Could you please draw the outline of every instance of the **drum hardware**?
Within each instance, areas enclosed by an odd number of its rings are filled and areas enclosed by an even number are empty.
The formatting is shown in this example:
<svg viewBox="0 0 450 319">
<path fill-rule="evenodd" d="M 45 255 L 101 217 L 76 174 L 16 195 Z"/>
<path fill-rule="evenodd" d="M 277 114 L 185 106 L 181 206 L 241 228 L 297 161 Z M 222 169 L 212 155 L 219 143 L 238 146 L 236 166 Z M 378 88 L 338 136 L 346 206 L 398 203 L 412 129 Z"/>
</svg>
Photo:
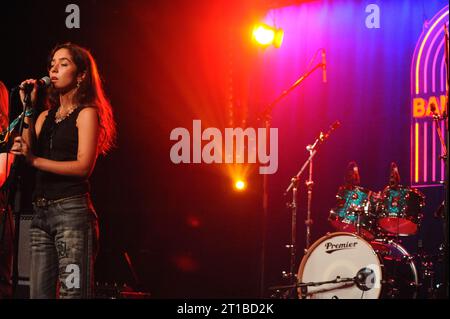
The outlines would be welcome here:
<svg viewBox="0 0 450 319">
<path fill-rule="evenodd" d="M 433 215 L 435 219 L 436 218 L 442 218 L 440 219 L 444 218 L 444 201 L 443 201 L 436 210 Z"/>
<path fill-rule="evenodd" d="M 272 117 L 272 112 L 279 102 L 295 89 L 300 86 L 300 84 L 314 72 L 324 66 L 323 60 L 321 63 L 317 63 L 313 68 L 309 69 L 300 77 L 287 89 L 285 90 L 259 113 L 257 117 L 257 121 L 264 121 L 266 133 L 268 135 L 270 130 Z M 263 180 L 263 198 L 262 202 L 263 206 L 263 223 L 261 251 L 260 287 L 260 297 L 264 297 L 265 275 L 265 269 L 266 229 L 266 221 L 268 214 L 268 200 L 269 196 L 268 191 L 268 175 L 265 173 Z M 320 140 L 320 144 L 329 136 L 321 133 Z M 318 49 L 314 55 L 310 63 L 314 60 L 321 49 Z M 334 125 L 337 124 L 334 128 L 335 128 L 341 124 L 337 120 Z M 286 193 L 293 187 L 292 182 Z M 308 161 L 312 160 L 313 154 Z M 300 172 L 297 175 L 298 178 L 300 176 Z M 316 150 L 314 150 L 315 155 Z"/>
<path fill-rule="evenodd" d="M 442 214 L 443 218 L 442 218 L 444 241 L 444 261 L 445 265 L 444 270 L 444 282 L 442 288 L 444 292 L 444 297 L 448 299 L 450 295 L 449 268 L 449 235 L 450 231 L 449 226 L 449 202 L 448 204 L 449 192 L 448 184 L 449 178 L 449 162 L 448 153 L 450 136 L 449 135 L 448 117 L 449 103 L 449 87 L 448 82 L 450 77 L 449 64 L 449 34 L 447 26 L 444 25 L 445 56 L 447 80 L 446 93 L 446 104 L 443 109 L 442 113 L 438 112 L 437 108 L 433 103 L 431 106 L 431 110 L 433 114 L 433 118 L 441 146 L 441 154 L 439 154 L 439 158 L 443 161 L 445 170 L 444 179 L 445 182 L 443 183 L 445 196 L 444 198 Z M 441 128 L 439 121 L 440 122 L 441 120 L 445 123 L 443 131 Z"/>
<path fill-rule="evenodd" d="M 291 244 L 284 246 L 290 250 L 290 264 L 289 273 L 283 272 L 283 278 L 289 279 L 289 282 L 292 283 L 296 282 L 297 279 L 295 274 L 296 256 L 296 248 L 297 242 L 296 244 L 297 234 L 297 197 L 299 176 L 296 176 L 291 179 L 291 185 L 293 185 L 292 190 L 292 201 L 288 205 L 291 209 Z"/>
<path fill-rule="evenodd" d="M 438 251 L 439 251 L 438 255 L 439 259 L 440 262 L 444 261 L 446 250 L 447 249 L 445 243 L 442 243 L 439 247 Z"/>
<path fill-rule="evenodd" d="M 306 182 L 308 196 L 307 205 L 307 214 L 305 222 L 306 228 L 306 241 L 305 252 L 310 247 L 311 227 L 313 221 L 311 217 L 311 211 L 312 189 L 314 183 L 312 179 L 313 171 L 313 166 L 312 161 L 318 150 L 319 146 L 323 144 L 334 130 L 340 126 L 340 121 L 335 121 L 330 127 L 327 133 L 320 132 L 313 144 L 307 146 L 306 148 L 309 153 L 309 157 L 295 176 L 291 179 L 290 183 L 283 195 L 287 195 L 292 189 L 292 201 L 287 205 L 291 210 L 291 243 L 285 247 L 290 247 L 290 270 L 286 277 L 291 279 L 292 285 L 296 280 L 295 272 L 296 264 L 296 255 L 297 245 L 296 241 L 297 233 L 297 210 L 298 206 L 297 202 L 298 184 L 300 177 L 308 166 L 309 168 L 309 174 L 308 179 Z"/>
<path fill-rule="evenodd" d="M 442 262 L 442 258 L 441 251 L 437 254 L 427 254 L 423 248 L 422 241 L 423 240 L 419 240 L 418 253 L 414 256 L 420 266 L 420 275 L 422 292 L 427 299 L 434 299 L 438 298 L 439 290 L 442 285 L 441 283 L 436 283 L 435 276 L 435 268 L 436 262 Z"/>
<path fill-rule="evenodd" d="M 361 235 L 361 216 L 363 212 L 359 211 L 357 211 L 356 232 L 357 235 Z M 364 215 L 367 216 L 369 215 L 369 207 L 370 201 L 367 201 L 366 205 L 364 205 Z M 371 192 L 369 192 L 369 199 L 371 195 Z"/>
</svg>

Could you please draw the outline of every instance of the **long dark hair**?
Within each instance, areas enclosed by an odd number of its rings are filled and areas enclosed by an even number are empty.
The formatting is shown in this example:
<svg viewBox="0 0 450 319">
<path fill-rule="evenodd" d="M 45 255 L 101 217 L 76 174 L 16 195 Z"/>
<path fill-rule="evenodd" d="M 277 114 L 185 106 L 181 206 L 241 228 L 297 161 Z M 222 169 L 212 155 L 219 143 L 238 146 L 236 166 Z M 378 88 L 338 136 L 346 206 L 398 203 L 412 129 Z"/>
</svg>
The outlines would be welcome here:
<svg viewBox="0 0 450 319">
<path fill-rule="evenodd" d="M 86 49 L 72 43 L 65 43 L 56 46 L 51 52 L 48 61 L 48 69 L 50 69 L 51 62 L 55 53 L 59 50 L 64 48 L 69 51 L 73 61 L 77 68 L 77 74 L 86 73 L 75 94 L 74 99 L 78 106 L 87 106 L 96 108 L 99 117 L 100 131 L 98 143 L 98 150 L 99 154 L 105 154 L 115 145 L 116 131 L 116 126 L 113 115 L 111 105 L 105 94 L 96 63 L 91 53 Z M 60 103 L 59 96 L 60 92 L 51 86 L 48 91 L 47 100 L 47 106 L 51 108 L 58 107 Z"/>
</svg>

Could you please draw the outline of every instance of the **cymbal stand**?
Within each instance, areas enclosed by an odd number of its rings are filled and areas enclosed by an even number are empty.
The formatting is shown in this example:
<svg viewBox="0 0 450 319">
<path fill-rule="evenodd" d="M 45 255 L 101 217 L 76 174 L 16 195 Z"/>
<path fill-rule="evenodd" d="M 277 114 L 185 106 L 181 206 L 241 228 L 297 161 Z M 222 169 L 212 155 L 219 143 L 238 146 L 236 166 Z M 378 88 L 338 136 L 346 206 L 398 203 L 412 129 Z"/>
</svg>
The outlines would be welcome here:
<svg viewBox="0 0 450 319">
<path fill-rule="evenodd" d="M 290 279 L 291 283 L 293 283 L 297 280 L 295 272 L 296 259 L 297 245 L 296 241 L 297 235 L 297 211 L 298 205 L 297 201 L 298 183 L 300 177 L 309 165 L 309 177 L 306 183 L 308 190 L 308 209 L 305 223 L 306 225 L 306 243 L 305 254 L 310 245 L 310 233 L 311 235 L 310 227 L 312 223 L 311 214 L 312 184 L 313 186 L 312 175 L 312 160 L 317 152 L 318 146 L 322 144 L 336 128 L 340 126 L 339 121 L 335 121 L 330 127 L 329 131 L 326 133 L 320 132 L 319 136 L 312 145 L 308 145 L 307 148 L 310 154 L 308 158 L 299 171 L 291 180 L 290 184 L 286 190 L 285 195 L 292 190 L 292 201 L 287 205 L 291 210 L 291 244 L 286 246 L 290 249 L 290 265 L 289 274 L 283 273 L 284 277 Z"/>
</svg>

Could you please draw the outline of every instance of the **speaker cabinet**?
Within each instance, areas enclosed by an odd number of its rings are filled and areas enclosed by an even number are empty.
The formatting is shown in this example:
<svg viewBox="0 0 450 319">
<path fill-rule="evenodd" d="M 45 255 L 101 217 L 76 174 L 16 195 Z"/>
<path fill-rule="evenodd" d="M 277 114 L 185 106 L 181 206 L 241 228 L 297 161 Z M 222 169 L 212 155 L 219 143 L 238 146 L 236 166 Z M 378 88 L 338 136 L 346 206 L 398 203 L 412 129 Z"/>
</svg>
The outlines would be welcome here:
<svg viewBox="0 0 450 319">
<path fill-rule="evenodd" d="M 33 215 L 21 215 L 20 222 L 19 247 L 18 260 L 18 264 L 19 284 L 29 284 L 30 270 L 31 255 L 30 248 L 30 238 L 29 231 Z"/>
</svg>

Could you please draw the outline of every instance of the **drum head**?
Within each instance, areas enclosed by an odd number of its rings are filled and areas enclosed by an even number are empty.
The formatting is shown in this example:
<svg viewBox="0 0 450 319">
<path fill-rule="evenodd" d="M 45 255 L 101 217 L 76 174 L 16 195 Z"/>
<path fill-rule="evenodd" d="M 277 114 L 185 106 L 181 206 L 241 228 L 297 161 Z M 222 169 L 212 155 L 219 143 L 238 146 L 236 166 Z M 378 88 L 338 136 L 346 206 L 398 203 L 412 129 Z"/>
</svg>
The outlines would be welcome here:
<svg viewBox="0 0 450 319">
<path fill-rule="evenodd" d="M 378 256 L 369 243 L 359 236 L 349 233 L 340 232 L 327 235 L 321 238 L 312 245 L 302 260 L 298 273 L 298 278 L 300 283 L 332 281 L 338 277 L 342 278 L 352 278 L 356 277 L 358 273 L 365 272 L 371 274 L 364 279 L 365 287 L 352 282 L 346 282 L 326 284 L 315 286 L 308 286 L 306 293 L 299 288 L 299 298 L 303 298 L 332 299 L 375 299 L 379 298 L 381 291 L 382 271 L 380 262 Z"/>
</svg>

